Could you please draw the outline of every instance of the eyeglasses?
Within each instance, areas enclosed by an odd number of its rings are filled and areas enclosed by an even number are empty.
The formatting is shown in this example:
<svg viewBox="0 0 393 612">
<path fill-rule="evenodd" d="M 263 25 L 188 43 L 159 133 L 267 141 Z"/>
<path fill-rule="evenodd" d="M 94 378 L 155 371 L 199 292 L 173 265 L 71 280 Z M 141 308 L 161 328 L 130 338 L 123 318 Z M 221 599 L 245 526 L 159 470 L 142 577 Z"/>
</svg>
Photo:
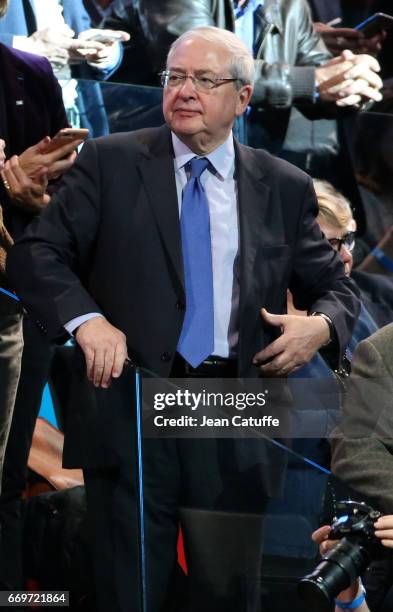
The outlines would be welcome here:
<svg viewBox="0 0 393 612">
<path fill-rule="evenodd" d="M 356 231 L 351 231 L 346 234 L 340 238 L 334 238 L 328 239 L 328 241 L 335 251 L 340 252 L 343 244 L 347 250 L 351 252 L 353 251 L 355 245 Z"/>
<path fill-rule="evenodd" d="M 239 81 L 239 79 L 222 77 L 218 77 L 213 75 L 207 75 L 195 76 L 168 70 L 166 70 L 158 74 L 161 78 L 161 86 L 174 89 L 182 87 L 188 78 L 192 80 L 194 88 L 198 91 L 207 93 L 225 83 Z"/>
</svg>

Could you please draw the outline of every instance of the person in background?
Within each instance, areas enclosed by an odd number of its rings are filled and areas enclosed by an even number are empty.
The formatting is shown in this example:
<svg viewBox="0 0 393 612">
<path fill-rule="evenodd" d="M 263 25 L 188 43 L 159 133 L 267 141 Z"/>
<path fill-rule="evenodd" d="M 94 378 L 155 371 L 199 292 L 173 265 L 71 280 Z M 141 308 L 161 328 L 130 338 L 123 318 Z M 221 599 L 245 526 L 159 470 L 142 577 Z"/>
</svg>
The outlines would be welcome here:
<svg viewBox="0 0 393 612">
<path fill-rule="evenodd" d="M 0 200 L 3 211 L 3 222 L 11 239 L 16 240 L 22 235 L 28 225 L 46 206 L 50 198 L 46 190 L 47 180 L 57 178 L 71 167 L 76 157 L 74 149 L 81 141 L 67 144 L 52 152 L 47 152 L 48 143 L 57 132 L 68 125 L 59 84 L 47 59 L 0 44 L 0 136 L 6 143 L 5 151 L 7 159 L 0 184 Z M 3 472 L 2 491 L 0 498 L 0 583 L 3 588 L 22 588 L 21 580 L 10 576 L 21 562 L 21 497 L 25 482 L 27 460 L 35 420 L 38 412 L 52 354 L 51 344 L 38 331 L 35 319 L 26 314 L 23 323 L 23 350 L 20 377 L 15 400 L 13 421 L 8 440 Z M 16 372 L 21 341 L 18 335 L 18 322 L 15 329 L 15 370 Z M 7 0 L 0 0 L 0 11 L 4 15 L 7 9 Z M 12 292 L 12 283 L 6 279 L 8 289 Z"/>
<path fill-rule="evenodd" d="M 393 441 L 392 418 L 393 376 L 393 323 L 382 328 L 359 344 L 354 354 L 352 362 L 352 370 L 342 410 L 342 419 L 332 438 L 332 471 L 338 479 L 350 488 L 352 497 L 370 504 L 385 515 L 375 523 L 375 535 L 388 550 L 392 549 L 393 518 L 391 514 L 393 507 Z M 392 605 L 393 565 L 391 556 L 373 559 L 363 578 L 365 584 L 367 605 L 364 601 L 350 608 L 358 612 L 390 610 Z M 325 525 L 313 534 L 314 540 L 321 545 L 323 553 L 334 544 L 328 540 L 330 527 Z M 361 596 L 359 581 L 354 581 L 350 588 L 339 596 L 339 600 L 349 603 Z M 339 612 L 340 606 L 335 611 Z"/>
<path fill-rule="evenodd" d="M 372 249 L 379 243 L 393 224 L 393 123 L 393 96 L 391 90 L 387 90 L 385 99 L 380 103 L 373 113 L 367 113 L 359 117 L 356 128 L 355 137 L 355 163 L 356 175 L 363 201 L 366 215 L 366 231 L 363 237 L 368 246 Z"/>
<path fill-rule="evenodd" d="M 393 286 L 390 280 L 380 275 L 370 274 L 364 272 L 360 273 L 353 269 L 353 253 L 356 243 L 356 224 L 349 201 L 331 185 L 327 182 L 313 179 L 314 185 L 318 201 L 318 212 L 317 221 L 323 233 L 330 244 L 339 254 L 342 259 L 346 274 L 354 279 L 360 291 L 361 303 L 361 308 L 358 320 L 355 325 L 352 337 L 347 349 L 350 357 L 359 342 L 373 333 L 379 328 L 393 322 Z M 289 300 L 289 311 L 295 311 L 291 300 Z M 372 284 L 376 285 L 374 292 L 370 288 Z"/>
<path fill-rule="evenodd" d="M 393 580 L 392 567 L 393 532 L 393 515 L 388 514 L 375 521 L 375 536 L 386 550 L 384 558 L 373 560 L 362 578 L 363 582 L 359 579 L 354 581 L 348 588 L 338 594 L 334 612 L 340 612 L 344 609 L 350 609 L 356 612 L 383 612 L 391 609 Z M 337 541 L 329 540 L 330 526 L 325 525 L 313 532 L 312 537 L 315 543 L 319 545 L 320 554 L 324 555 L 336 545 Z"/>
<path fill-rule="evenodd" d="M 6 276 L 5 267 L 7 253 L 13 242 L 4 224 L 1 203 L 0 205 L 0 378 L 1 382 L 0 387 L 0 479 L 2 475 L 5 450 L 9 432 L 20 372 L 23 343 L 22 326 L 22 306 L 12 298 L 11 289 Z M 5 141 L 0 139 L 0 170 L 3 170 L 5 161 Z"/>
<path fill-rule="evenodd" d="M 356 6 L 346 0 L 331 0 L 328 4 L 323 0 L 308 0 L 312 13 L 315 30 L 320 34 L 329 50 L 333 55 L 337 55 L 341 53 L 343 49 L 350 49 L 354 54 L 364 53 L 368 53 L 372 55 L 378 55 L 381 50 L 385 36 L 382 32 L 371 38 L 365 38 L 360 30 L 356 30 L 353 26 L 357 25 L 364 21 L 369 15 L 372 8 L 372 0 L 363 0 L 357 1 Z"/>
<path fill-rule="evenodd" d="M 50 61 L 63 89 L 63 96 L 69 122 L 75 127 L 87 127 L 92 135 L 99 136 L 109 131 L 105 109 L 99 85 L 83 81 L 83 79 L 96 80 L 107 78 L 122 61 L 122 48 L 120 42 L 129 38 L 128 34 L 124 32 L 99 31 L 91 28 L 91 20 L 80 0 L 69 0 L 63 3 L 58 0 L 8 0 L 8 12 L 0 23 L 0 41 L 15 48 L 46 57 Z M 74 79 L 82 79 L 78 86 Z"/>
<path fill-rule="evenodd" d="M 352 356 L 359 342 L 368 337 L 382 327 L 393 322 L 393 285 L 392 280 L 381 275 L 353 270 L 353 254 L 356 243 L 356 224 L 349 201 L 330 184 L 319 180 L 313 180 L 318 202 L 318 211 L 317 222 L 327 240 L 339 254 L 343 262 L 346 275 L 351 277 L 359 290 L 361 307 L 351 338 L 346 349 L 346 359 L 341 370 L 337 374 L 344 377 L 349 373 Z M 294 449 L 328 468 L 331 460 L 330 446 L 325 437 L 320 439 L 303 439 L 294 441 Z M 295 379 L 302 378 L 335 378 L 334 369 L 329 362 L 329 355 L 322 349 L 306 365 L 291 376 Z M 327 406 L 322 403 L 319 408 L 322 423 L 328 411 L 338 410 L 340 406 L 340 388 L 338 388 L 336 405 L 332 406 L 331 397 Z M 291 294 L 288 294 L 288 312 L 305 316 L 306 312 L 302 313 L 294 308 Z M 310 489 L 305 489 L 302 503 L 307 504 L 307 495 Z M 314 399 L 316 405 L 322 400 L 319 396 Z M 298 487 L 302 487 L 301 480 Z M 310 506 L 313 500 L 309 500 Z"/>
<path fill-rule="evenodd" d="M 354 106 L 363 99 L 380 100 L 380 81 L 375 73 L 379 70 L 378 64 L 370 58 L 362 56 L 355 58 L 351 53 L 331 60 L 331 56 L 314 32 L 307 3 L 302 0 L 294 0 L 284 3 L 279 0 L 267 0 L 263 2 L 236 3 L 231 0 L 219 0 L 216 4 L 206 0 L 196 3 L 185 0 L 168 0 L 161 2 L 154 0 L 124 0 L 115 4 L 111 13 L 103 22 L 103 26 L 132 32 L 135 41 L 133 58 L 130 53 L 122 66 L 122 74 L 131 82 L 152 85 L 159 83 L 158 74 L 165 64 L 165 57 L 170 45 L 178 35 L 196 26 L 213 25 L 237 32 L 243 38 L 256 59 L 256 88 L 253 95 L 253 106 L 264 106 L 287 110 L 294 103 L 312 103 L 318 94 L 321 101 L 335 102 L 340 106 Z M 353 72 L 359 75 L 351 83 L 344 75 Z M 260 18 L 259 26 L 254 26 L 254 10 Z M 286 123 L 282 129 L 280 144 L 285 135 Z M 257 9 L 263 3 L 263 10 Z"/>
</svg>

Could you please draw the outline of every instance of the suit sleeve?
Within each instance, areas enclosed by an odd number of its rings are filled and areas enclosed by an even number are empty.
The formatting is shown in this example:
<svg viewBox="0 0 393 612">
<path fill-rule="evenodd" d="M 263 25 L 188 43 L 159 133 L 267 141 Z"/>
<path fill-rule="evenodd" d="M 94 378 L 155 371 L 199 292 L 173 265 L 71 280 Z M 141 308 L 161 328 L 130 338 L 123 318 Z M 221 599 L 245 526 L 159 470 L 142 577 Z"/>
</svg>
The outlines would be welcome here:
<svg viewBox="0 0 393 612">
<path fill-rule="evenodd" d="M 305 3 L 302 1 L 297 3 L 296 22 L 297 26 L 296 33 L 285 32 L 281 35 L 284 37 L 282 44 L 288 43 L 284 38 L 296 35 L 297 43 L 297 50 L 296 59 L 292 65 L 281 62 L 270 63 L 256 60 L 256 83 L 252 103 L 257 104 L 265 103 L 269 106 L 269 100 L 274 99 L 281 93 L 281 105 L 288 107 L 294 102 L 313 102 L 315 91 L 315 68 L 323 64 L 331 58 L 330 54 L 320 36 L 314 30 L 310 12 Z"/>
<path fill-rule="evenodd" d="M 311 179 L 307 178 L 303 199 L 303 205 L 298 220 L 295 249 L 294 272 L 291 279 L 290 288 L 294 298 L 295 306 L 302 310 L 321 312 L 329 316 L 333 323 L 335 329 L 338 345 L 338 354 L 334 359 L 334 368 L 340 362 L 351 337 L 353 327 L 360 310 L 359 292 L 352 280 L 345 276 L 343 263 L 339 256 L 324 238 L 316 221 L 318 206 Z"/>
<path fill-rule="evenodd" d="M 7 270 L 17 293 L 28 310 L 37 318 L 45 324 L 47 333 L 52 339 L 64 334 L 64 324 L 74 318 L 90 312 L 102 312 L 83 285 L 88 283 L 90 263 L 94 248 L 99 215 L 100 197 L 100 183 L 96 145 L 94 141 L 90 141 L 85 144 L 79 157 L 50 203 L 40 216 L 32 222 L 24 235 L 11 250 L 7 259 Z"/>
<path fill-rule="evenodd" d="M 372 341 L 366 340 L 358 345 L 352 364 L 352 372 L 347 394 L 343 406 L 343 413 L 340 428 L 335 431 L 332 441 L 332 469 L 334 474 L 351 488 L 359 498 L 372 503 L 378 509 L 390 515 L 393 511 L 393 419 L 392 408 L 393 386 L 393 374 L 385 356 Z M 391 356 L 391 347 L 387 354 Z M 378 334 L 385 333 L 385 329 Z"/>
</svg>

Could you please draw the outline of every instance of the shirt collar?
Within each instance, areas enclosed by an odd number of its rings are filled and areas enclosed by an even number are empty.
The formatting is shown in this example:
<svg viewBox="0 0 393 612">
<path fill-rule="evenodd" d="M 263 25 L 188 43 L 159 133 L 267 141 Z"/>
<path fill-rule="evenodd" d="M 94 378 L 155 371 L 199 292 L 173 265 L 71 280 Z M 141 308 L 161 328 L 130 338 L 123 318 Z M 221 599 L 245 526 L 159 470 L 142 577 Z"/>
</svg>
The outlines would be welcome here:
<svg viewBox="0 0 393 612">
<path fill-rule="evenodd" d="M 231 132 L 226 140 L 221 145 L 211 152 L 203 157 L 207 158 L 219 176 L 224 180 L 233 177 L 234 169 L 235 154 L 233 136 Z M 175 157 L 175 164 L 176 170 L 183 168 L 192 158 L 196 157 L 196 154 L 172 132 L 172 140 Z"/>
</svg>

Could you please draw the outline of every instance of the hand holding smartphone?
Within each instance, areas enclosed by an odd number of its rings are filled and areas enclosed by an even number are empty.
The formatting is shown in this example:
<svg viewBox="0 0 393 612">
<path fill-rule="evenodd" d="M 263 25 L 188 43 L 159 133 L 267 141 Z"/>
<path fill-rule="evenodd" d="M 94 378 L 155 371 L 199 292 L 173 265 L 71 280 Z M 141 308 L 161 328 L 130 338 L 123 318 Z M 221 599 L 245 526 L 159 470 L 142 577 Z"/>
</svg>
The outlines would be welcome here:
<svg viewBox="0 0 393 612">
<path fill-rule="evenodd" d="M 377 35 L 382 33 L 382 32 L 390 29 L 393 25 L 393 16 L 391 15 L 379 12 L 371 16 L 361 23 L 357 25 L 354 29 L 360 31 L 365 38 L 372 38 Z"/>
<path fill-rule="evenodd" d="M 74 141 L 76 142 L 81 140 L 85 140 L 88 136 L 89 130 L 84 128 L 64 128 L 59 131 L 51 140 L 45 147 L 45 153 L 49 153 L 55 151 L 65 145 Z"/>
</svg>

